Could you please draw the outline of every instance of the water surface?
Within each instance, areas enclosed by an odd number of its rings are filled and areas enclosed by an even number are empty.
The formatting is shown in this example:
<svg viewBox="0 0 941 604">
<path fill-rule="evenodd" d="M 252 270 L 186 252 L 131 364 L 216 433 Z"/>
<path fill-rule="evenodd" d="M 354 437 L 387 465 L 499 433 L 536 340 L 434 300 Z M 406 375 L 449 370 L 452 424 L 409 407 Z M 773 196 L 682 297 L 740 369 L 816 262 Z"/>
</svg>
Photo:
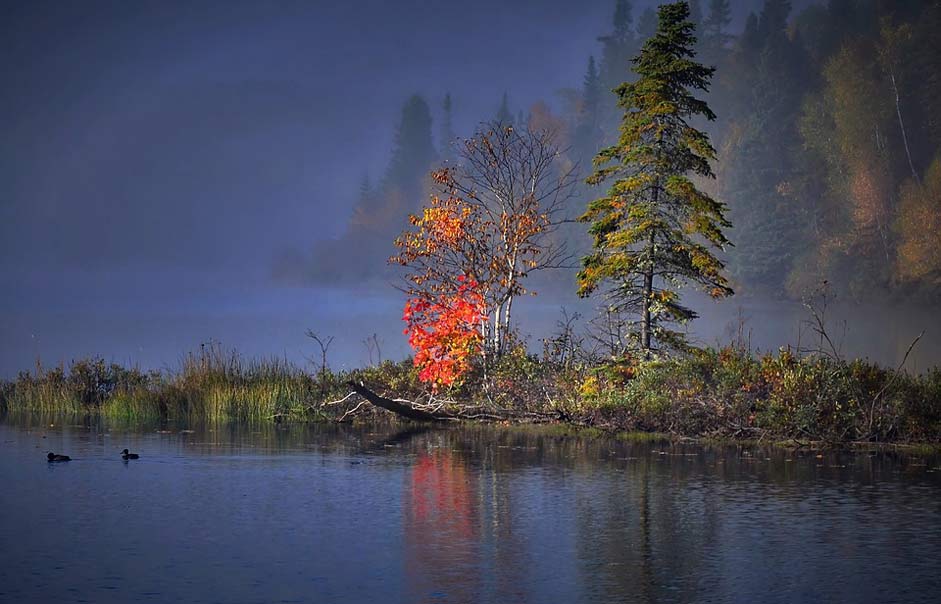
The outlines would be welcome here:
<svg viewBox="0 0 941 604">
<path fill-rule="evenodd" d="M 395 426 L 152 426 L 129 428 L 98 421 L 19 417 L 0 422 L 0 597 L 3 602 L 518 602 L 930 602 L 941 594 L 941 459 L 900 454 L 797 451 L 758 447 L 626 442 L 555 435 L 548 431 L 479 427 L 435 429 Z M 47 464 L 46 451 L 72 455 L 72 463 Z M 118 452 L 127 446 L 142 459 L 124 463 Z"/>
</svg>

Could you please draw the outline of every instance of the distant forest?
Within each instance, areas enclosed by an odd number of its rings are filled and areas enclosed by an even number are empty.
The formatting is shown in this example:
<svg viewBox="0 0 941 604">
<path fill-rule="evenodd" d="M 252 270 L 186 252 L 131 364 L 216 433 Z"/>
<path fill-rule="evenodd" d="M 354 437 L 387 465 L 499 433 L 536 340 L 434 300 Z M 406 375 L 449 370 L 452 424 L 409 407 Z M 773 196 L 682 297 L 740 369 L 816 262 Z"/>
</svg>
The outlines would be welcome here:
<svg viewBox="0 0 941 604">
<path fill-rule="evenodd" d="M 760 12 L 749 14 L 743 31 L 731 32 L 730 0 L 689 2 L 697 31 L 698 60 L 717 69 L 707 100 L 719 119 L 696 125 L 708 132 L 719 154 L 715 180 L 698 184 L 727 205 L 734 229 L 728 234 L 734 245 L 726 259 L 737 292 L 798 299 L 825 280 L 848 300 L 909 299 L 931 302 L 941 299 L 941 64 L 941 0 L 831 0 L 793 15 L 788 0 L 765 0 Z M 340 241 L 321 242 L 314 257 L 356 254 L 361 264 L 308 263 L 304 277 L 342 281 L 374 276 L 391 252 L 391 242 L 406 223 L 406 216 L 426 201 L 428 169 L 450 159 L 451 143 L 459 137 L 452 128 L 452 108 L 461 102 L 447 95 L 433 103 L 440 119 L 433 125 L 430 103 L 416 95 L 405 103 L 387 170 L 378 182 L 363 181 L 347 234 Z M 580 85 L 561 91 L 557 111 L 538 101 L 524 112 L 511 108 L 512 91 L 496 104 L 496 114 L 479 118 L 554 130 L 572 162 L 587 176 L 596 151 L 616 140 L 621 114 L 611 89 L 633 79 L 631 60 L 656 28 L 656 11 L 649 7 L 638 15 L 628 0 L 615 1 L 611 29 L 599 36 L 600 56 L 586 57 L 586 73 Z M 570 214 L 577 216 L 594 192 L 585 185 Z"/>
</svg>

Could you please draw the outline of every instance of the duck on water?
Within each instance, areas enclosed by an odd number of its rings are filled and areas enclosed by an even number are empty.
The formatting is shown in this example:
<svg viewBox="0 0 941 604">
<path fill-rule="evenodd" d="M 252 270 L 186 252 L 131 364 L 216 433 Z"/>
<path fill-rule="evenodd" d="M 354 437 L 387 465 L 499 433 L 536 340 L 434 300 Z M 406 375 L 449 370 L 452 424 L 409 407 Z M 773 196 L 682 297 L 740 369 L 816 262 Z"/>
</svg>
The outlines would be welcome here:
<svg viewBox="0 0 941 604">
<path fill-rule="evenodd" d="M 126 460 L 133 459 L 139 459 L 139 454 L 134 453 L 130 453 L 128 449 L 126 447 L 122 452 L 121 457 L 122 455 L 122 459 Z"/>
<path fill-rule="evenodd" d="M 71 460 L 70 456 L 55 454 L 50 451 L 47 455 L 48 462 L 66 462 Z"/>
</svg>

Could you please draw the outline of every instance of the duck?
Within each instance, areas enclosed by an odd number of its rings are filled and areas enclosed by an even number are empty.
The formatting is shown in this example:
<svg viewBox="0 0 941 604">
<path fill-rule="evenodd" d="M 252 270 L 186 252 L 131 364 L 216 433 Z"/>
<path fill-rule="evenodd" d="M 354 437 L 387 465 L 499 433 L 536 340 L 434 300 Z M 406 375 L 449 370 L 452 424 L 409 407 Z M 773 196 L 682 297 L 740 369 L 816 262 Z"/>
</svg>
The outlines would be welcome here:
<svg viewBox="0 0 941 604">
<path fill-rule="evenodd" d="M 121 457 L 122 455 L 122 459 L 126 460 L 131 459 L 139 459 L 139 454 L 133 453 L 129 453 L 129 451 L 126 447 L 122 452 Z"/>
<path fill-rule="evenodd" d="M 50 451 L 47 455 L 48 462 L 66 462 L 71 460 L 70 456 L 55 454 Z"/>
</svg>

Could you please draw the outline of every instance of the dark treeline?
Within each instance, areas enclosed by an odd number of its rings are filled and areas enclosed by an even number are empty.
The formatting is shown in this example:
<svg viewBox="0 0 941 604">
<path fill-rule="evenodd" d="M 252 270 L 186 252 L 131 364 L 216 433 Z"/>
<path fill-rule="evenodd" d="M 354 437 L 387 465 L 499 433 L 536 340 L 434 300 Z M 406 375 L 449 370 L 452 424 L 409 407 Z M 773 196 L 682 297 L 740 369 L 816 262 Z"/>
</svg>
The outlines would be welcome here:
<svg viewBox="0 0 941 604">
<path fill-rule="evenodd" d="M 858 300 L 889 299 L 938 300 L 941 285 L 941 119 L 934 108 L 941 92 L 941 4 L 936 0 L 830 0 L 794 14 L 788 0 L 766 0 L 759 12 L 748 15 L 743 31 L 732 31 L 730 0 L 691 1 L 691 18 L 697 26 L 697 60 L 717 68 L 707 101 L 719 118 L 697 126 L 707 131 L 719 153 L 715 179 L 698 185 L 728 205 L 733 228 L 727 260 L 736 291 L 801 299 L 825 280 L 844 298 Z M 416 94 L 404 104 L 387 170 L 378 179 L 365 178 L 345 237 L 316 247 L 314 259 L 353 248 L 353 261 L 339 271 L 329 262 L 305 263 L 305 277 L 321 280 L 357 279 L 376 274 L 407 217 L 425 201 L 429 168 L 453 157 L 452 144 L 458 137 L 452 112 L 460 109 L 460 99 L 446 94 L 430 103 Z M 638 11 L 629 0 L 616 0 L 610 30 L 599 35 L 600 55 L 586 58 L 586 74 L 580 84 L 559 92 L 558 110 L 539 100 L 523 111 L 512 105 L 513 91 L 494 101 L 494 113 L 478 119 L 554 130 L 569 158 L 587 176 L 597 149 L 616 140 L 621 113 L 611 89 L 634 78 L 631 60 L 658 25 L 654 7 Z M 587 186 L 573 202 L 571 216 L 580 214 L 593 193 Z M 576 229 L 571 236 L 584 237 L 584 229 Z"/>
<path fill-rule="evenodd" d="M 734 247 L 727 260 L 738 290 L 801 297 L 825 279 L 841 293 L 855 299 L 903 295 L 935 300 L 941 290 L 941 255 L 937 254 L 941 209 L 941 127 L 936 109 L 941 73 L 941 2 L 929 1 L 832 0 L 793 14 L 788 0 L 765 0 L 760 12 L 749 14 L 743 32 L 729 32 L 730 2 L 715 0 L 691 4 L 693 19 L 697 21 L 698 59 L 717 68 L 713 86 L 707 100 L 719 118 L 704 125 L 718 150 L 717 179 L 702 185 L 729 206 Z M 654 22 L 651 10 L 643 13 L 632 32 L 630 1 L 618 1 L 613 32 L 604 38 L 599 70 L 590 59 L 581 96 L 584 100 L 577 124 L 576 153 L 584 159 L 616 129 L 617 112 L 607 90 L 627 76 L 618 66 L 634 55 Z"/>
</svg>

